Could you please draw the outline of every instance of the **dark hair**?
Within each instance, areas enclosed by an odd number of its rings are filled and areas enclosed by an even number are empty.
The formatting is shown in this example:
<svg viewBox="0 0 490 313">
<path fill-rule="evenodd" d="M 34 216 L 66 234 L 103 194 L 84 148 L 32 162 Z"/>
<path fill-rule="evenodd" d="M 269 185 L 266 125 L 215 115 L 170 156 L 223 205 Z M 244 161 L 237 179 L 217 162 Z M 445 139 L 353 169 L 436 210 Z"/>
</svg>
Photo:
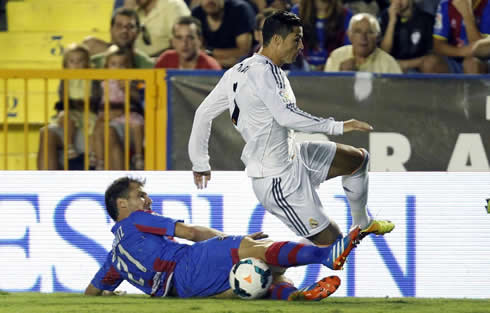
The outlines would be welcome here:
<svg viewBox="0 0 490 313">
<path fill-rule="evenodd" d="M 132 9 L 126 8 L 117 8 L 119 9 L 115 10 L 111 18 L 111 28 L 114 26 L 115 22 L 116 16 L 121 15 L 136 19 L 135 20 L 137 29 L 138 30 L 139 30 L 141 25 L 140 24 L 140 20 L 138 15 L 136 11 Z"/>
<path fill-rule="evenodd" d="M 323 28 L 325 47 L 318 47 L 319 39 L 317 33 L 317 28 L 316 24 L 317 20 L 316 13 L 316 8 L 313 0 L 302 0 L 299 6 L 299 16 L 303 22 L 304 28 L 304 34 L 305 50 L 319 48 L 324 48 L 330 52 L 335 49 L 343 45 L 344 35 L 345 37 L 344 22 L 347 10 L 342 6 L 342 1 L 338 0 L 330 1 L 331 11 L 330 17 L 328 16 Z"/>
<path fill-rule="evenodd" d="M 172 28 L 172 35 L 174 35 L 176 25 L 190 25 L 194 24 L 196 27 L 197 36 L 202 37 L 202 24 L 200 20 L 192 16 L 180 16 L 175 22 Z"/>
<path fill-rule="evenodd" d="M 135 183 L 139 186 L 145 186 L 145 180 L 136 178 L 128 177 L 122 177 L 117 179 L 106 189 L 105 194 L 105 203 L 106 209 L 111 218 L 116 222 L 119 215 L 117 204 L 117 199 L 122 198 L 127 199 L 129 194 L 130 186 L 131 183 Z"/>
<path fill-rule="evenodd" d="M 263 39 L 263 45 L 266 46 L 270 43 L 271 40 L 274 35 L 278 35 L 284 38 L 288 36 L 292 31 L 294 27 L 301 27 L 302 25 L 301 21 L 298 16 L 293 13 L 286 11 L 282 10 L 275 13 L 266 19 L 264 23 L 262 31 Z"/>
<path fill-rule="evenodd" d="M 273 8 L 268 7 L 263 10 L 263 11 L 258 13 L 255 18 L 255 30 L 262 31 L 263 23 L 264 20 L 274 14 L 277 10 Z"/>
</svg>

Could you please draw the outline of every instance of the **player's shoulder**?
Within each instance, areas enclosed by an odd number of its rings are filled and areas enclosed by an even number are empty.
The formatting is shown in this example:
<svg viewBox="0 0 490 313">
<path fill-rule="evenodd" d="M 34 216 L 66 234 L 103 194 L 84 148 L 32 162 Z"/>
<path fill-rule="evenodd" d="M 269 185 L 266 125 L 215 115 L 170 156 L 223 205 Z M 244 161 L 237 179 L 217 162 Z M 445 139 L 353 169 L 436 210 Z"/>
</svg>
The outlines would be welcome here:
<svg viewBox="0 0 490 313">
<path fill-rule="evenodd" d="M 133 212 L 129 215 L 134 219 L 147 219 L 163 217 L 163 216 L 153 211 L 149 210 L 138 210 Z"/>
<path fill-rule="evenodd" d="M 284 74 L 281 68 L 274 64 L 271 60 L 266 57 L 259 54 L 254 54 L 254 55 L 246 59 L 240 64 L 235 65 L 237 71 L 247 72 L 248 75 L 252 75 L 260 78 L 267 79 L 271 76 L 277 76 L 278 78 Z"/>
</svg>

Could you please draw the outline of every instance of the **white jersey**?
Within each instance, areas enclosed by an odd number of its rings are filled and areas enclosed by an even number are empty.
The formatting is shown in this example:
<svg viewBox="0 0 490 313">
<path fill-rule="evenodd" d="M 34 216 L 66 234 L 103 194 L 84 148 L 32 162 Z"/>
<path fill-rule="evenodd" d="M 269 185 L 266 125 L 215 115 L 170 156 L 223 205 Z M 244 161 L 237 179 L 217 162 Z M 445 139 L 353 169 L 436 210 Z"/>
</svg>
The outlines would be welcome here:
<svg viewBox="0 0 490 313">
<path fill-rule="evenodd" d="M 188 148 L 190 159 L 193 165 L 193 171 L 201 172 L 210 170 L 208 150 L 208 143 L 211 130 L 212 120 L 228 108 L 233 123 L 240 133 L 246 143 L 241 155 L 241 159 L 246 166 L 247 175 L 251 177 L 266 177 L 280 174 L 291 166 L 288 148 L 288 129 L 311 133 L 324 133 L 332 135 L 339 135 L 343 133 L 343 122 L 334 121 L 333 118 L 326 119 L 313 116 L 300 110 L 296 105 L 295 97 L 285 73 L 268 58 L 259 54 L 255 54 L 226 71 L 216 86 L 201 104 L 196 111 Z"/>
</svg>

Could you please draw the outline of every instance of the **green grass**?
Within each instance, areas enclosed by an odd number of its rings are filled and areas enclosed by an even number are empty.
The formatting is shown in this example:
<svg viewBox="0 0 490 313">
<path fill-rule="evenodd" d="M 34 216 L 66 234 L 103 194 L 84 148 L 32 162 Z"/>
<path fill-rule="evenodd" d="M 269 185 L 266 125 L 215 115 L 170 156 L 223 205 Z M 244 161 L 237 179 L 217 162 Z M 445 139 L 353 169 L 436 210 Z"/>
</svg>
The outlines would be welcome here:
<svg viewBox="0 0 490 313">
<path fill-rule="evenodd" d="M 142 313 L 147 312 L 155 313 L 159 312 L 196 313 L 236 313 L 245 312 L 268 313 L 310 313 L 349 313 L 353 312 L 374 313 L 392 312 L 401 313 L 409 312 L 424 313 L 452 313 L 470 312 L 475 313 L 490 313 L 490 299 L 481 300 L 465 299 L 426 299 L 404 298 L 350 298 L 332 297 L 319 302 L 292 302 L 261 300 L 256 301 L 234 300 L 199 299 L 151 298 L 140 295 L 133 295 L 105 297 L 88 297 L 78 294 L 57 293 L 53 294 L 27 293 L 12 293 L 0 292 L 0 313 L 79 313 L 83 312 L 98 313 Z"/>
</svg>

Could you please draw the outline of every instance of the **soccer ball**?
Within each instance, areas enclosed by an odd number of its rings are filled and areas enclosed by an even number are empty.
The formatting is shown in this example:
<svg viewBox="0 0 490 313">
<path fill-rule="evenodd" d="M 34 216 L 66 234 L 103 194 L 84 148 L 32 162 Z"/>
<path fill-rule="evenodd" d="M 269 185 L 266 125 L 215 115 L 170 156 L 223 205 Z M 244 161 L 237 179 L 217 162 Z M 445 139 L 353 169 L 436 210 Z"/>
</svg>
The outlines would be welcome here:
<svg viewBox="0 0 490 313">
<path fill-rule="evenodd" d="M 230 272 L 229 279 L 230 285 L 234 293 L 243 299 L 256 299 L 265 295 L 272 282 L 272 273 L 268 265 L 260 259 L 254 258 L 246 258 L 241 260 L 233 266 Z"/>
</svg>

